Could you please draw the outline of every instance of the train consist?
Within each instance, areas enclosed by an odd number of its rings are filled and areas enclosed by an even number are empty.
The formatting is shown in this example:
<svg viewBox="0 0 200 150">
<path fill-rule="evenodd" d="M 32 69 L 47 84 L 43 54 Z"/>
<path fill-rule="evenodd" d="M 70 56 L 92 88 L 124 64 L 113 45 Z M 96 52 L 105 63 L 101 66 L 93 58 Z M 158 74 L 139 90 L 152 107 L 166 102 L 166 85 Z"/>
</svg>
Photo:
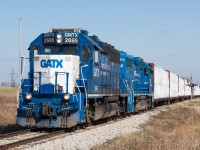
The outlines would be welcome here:
<svg viewBox="0 0 200 150">
<path fill-rule="evenodd" d="M 23 126 L 42 128 L 70 128 L 79 124 L 89 124 L 94 121 L 114 116 L 118 116 L 122 114 L 127 114 L 136 111 L 154 107 L 160 103 L 171 103 L 169 102 L 190 98 L 191 93 L 191 89 L 188 85 L 188 81 L 151 63 L 146 63 L 142 58 L 129 55 L 126 52 L 117 50 L 110 44 L 100 41 L 97 36 L 89 36 L 87 30 L 75 29 L 52 29 L 51 32 L 41 34 L 30 44 L 29 51 L 29 59 L 30 65 L 27 79 L 22 80 L 18 101 L 17 118 L 17 123 Z M 198 85 L 193 88 L 193 96 L 200 96 L 200 89 Z"/>
</svg>

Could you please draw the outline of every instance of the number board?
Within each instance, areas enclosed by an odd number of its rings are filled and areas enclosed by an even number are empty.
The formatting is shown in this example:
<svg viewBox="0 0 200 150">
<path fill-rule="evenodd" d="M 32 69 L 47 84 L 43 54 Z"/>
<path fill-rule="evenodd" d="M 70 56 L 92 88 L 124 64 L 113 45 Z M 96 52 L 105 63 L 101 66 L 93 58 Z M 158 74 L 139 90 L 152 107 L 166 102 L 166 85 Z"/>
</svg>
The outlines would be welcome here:
<svg viewBox="0 0 200 150">
<path fill-rule="evenodd" d="M 65 44 L 78 44 L 79 42 L 79 40 L 78 33 L 65 33 L 63 38 L 62 39 L 62 43 Z M 56 37 L 54 33 L 45 33 L 43 37 L 43 43 L 46 44 L 55 44 L 56 42 Z"/>
<path fill-rule="evenodd" d="M 56 42 L 55 38 L 54 33 L 45 33 L 43 39 L 43 43 L 46 44 L 54 44 Z"/>
<path fill-rule="evenodd" d="M 43 39 L 43 43 L 46 44 L 54 44 L 55 42 L 55 38 L 51 37 L 44 37 Z"/>
<path fill-rule="evenodd" d="M 78 33 L 65 33 L 64 36 L 64 43 L 67 44 L 78 44 L 79 42 Z"/>
<path fill-rule="evenodd" d="M 67 44 L 78 44 L 79 43 L 79 39 L 77 38 L 70 37 L 66 37 L 64 43 Z"/>
</svg>

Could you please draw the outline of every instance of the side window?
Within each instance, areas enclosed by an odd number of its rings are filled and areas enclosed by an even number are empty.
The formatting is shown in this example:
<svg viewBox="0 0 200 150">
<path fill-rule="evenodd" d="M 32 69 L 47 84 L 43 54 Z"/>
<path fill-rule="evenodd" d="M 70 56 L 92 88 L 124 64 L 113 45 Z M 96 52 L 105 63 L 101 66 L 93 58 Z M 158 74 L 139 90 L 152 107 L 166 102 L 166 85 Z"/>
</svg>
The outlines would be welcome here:
<svg viewBox="0 0 200 150">
<path fill-rule="evenodd" d="M 126 58 L 126 65 L 127 67 L 131 67 L 132 69 L 132 59 L 130 58 Z"/>
<path fill-rule="evenodd" d="M 41 54 L 41 47 L 39 45 L 35 45 L 34 47 L 33 45 L 32 52 L 32 57 L 33 59 L 35 55 L 37 55 Z"/>
<path fill-rule="evenodd" d="M 144 75 L 147 76 L 148 76 L 148 68 L 144 68 Z"/>
<path fill-rule="evenodd" d="M 83 45 L 82 50 L 82 61 L 88 61 L 89 59 L 90 54 L 91 50 L 90 52 L 90 47 L 87 45 Z"/>
<path fill-rule="evenodd" d="M 95 47 L 94 46 L 95 51 L 94 52 L 94 62 L 97 63 L 99 62 L 98 49 Z"/>
</svg>

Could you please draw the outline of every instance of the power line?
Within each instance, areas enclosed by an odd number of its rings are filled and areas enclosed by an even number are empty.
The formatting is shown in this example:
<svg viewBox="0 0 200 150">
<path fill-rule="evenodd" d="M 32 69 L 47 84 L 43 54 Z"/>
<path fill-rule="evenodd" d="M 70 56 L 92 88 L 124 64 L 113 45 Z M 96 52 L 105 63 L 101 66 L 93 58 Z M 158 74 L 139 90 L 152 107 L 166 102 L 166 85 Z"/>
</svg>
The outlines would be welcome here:
<svg viewBox="0 0 200 150">
<path fill-rule="evenodd" d="M 13 31 L 8 39 L 8 40 L 5 45 L 0 52 L 0 56 L 3 56 L 4 52 L 6 52 L 6 50 L 13 38 L 17 30 L 16 31 L 16 27 L 14 31 Z"/>
</svg>

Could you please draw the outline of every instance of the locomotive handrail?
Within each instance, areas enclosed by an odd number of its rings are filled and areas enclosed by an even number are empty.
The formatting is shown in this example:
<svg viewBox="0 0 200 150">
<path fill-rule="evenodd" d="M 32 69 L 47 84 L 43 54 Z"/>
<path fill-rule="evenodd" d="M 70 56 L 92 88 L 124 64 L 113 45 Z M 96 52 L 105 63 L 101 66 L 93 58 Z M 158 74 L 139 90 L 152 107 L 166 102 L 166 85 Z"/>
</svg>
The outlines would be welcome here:
<svg viewBox="0 0 200 150">
<path fill-rule="evenodd" d="M 18 88 L 17 89 L 17 109 L 19 106 L 19 89 L 21 89 L 21 86 L 24 81 L 26 78 L 28 74 L 28 72 L 25 77 L 25 78 L 22 79 L 22 82 L 20 79 L 20 83 Z"/>
<path fill-rule="evenodd" d="M 87 108 L 87 92 L 85 84 L 85 80 L 83 76 L 82 68 L 87 67 L 89 66 L 87 65 L 83 65 L 85 66 L 81 66 L 81 74 L 83 82 L 85 93 L 85 108 Z M 87 80 L 87 79 L 86 78 L 86 80 Z"/>
<path fill-rule="evenodd" d="M 131 93 L 132 90 L 127 82 L 127 80 L 123 79 L 122 80 L 128 92 Z M 126 82 L 125 83 L 125 81 L 126 81 Z"/>
<path fill-rule="evenodd" d="M 33 74 L 33 77 L 35 73 L 38 73 L 39 75 L 39 88 L 41 85 L 41 77 L 42 73 L 47 73 L 45 72 L 31 72 L 27 73 L 29 74 L 29 82 L 30 80 L 30 75 Z M 29 89 L 30 87 L 30 82 L 29 84 Z"/>
<path fill-rule="evenodd" d="M 54 77 L 56 75 L 54 75 L 50 77 L 46 77 L 44 74 L 42 77 L 49 79 Z M 45 71 L 44 73 L 46 73 Z"/>
<path fill-rule="evenodd" d="M 132 81 L 131 79 L 131 88 L 134 93 L 134 87 L 133 89 L 134 85 L 134 80 L 135 82 L 134 78 Z"/>
<path fill-rule="evenodd" d="M 57 75 L 58 77 L 59 73 L 63 73 L 66 74 L 66 93 L 68 93 L 68 85 L 69 73 L 67 72 L 55 72 L 55 87 L 58 87 L 57 86 Z M 47 73 L 45 72 L 32 72 L 28 73 L 29 75 L 29 81 L 30 79 L 30 75 L 33 74 L 38 73 L 39 75 L 39 86 L 40 88 L 41 84 L 42 73 Z M 57 89 L 55 88 L 55 93 L 57 93 Z"/>
<path fill-rule="evenodd" d="M 80 96 L 80 101 L 81 100 L 81 93 L 80 89 L 76 81 L 75 80 L 76 87 L 77 87 L 80 94 L 79 93 Z M 80 102 L 79 105 L 79 110 L 81 110 L 81 101 Z"/>
<path fill-rule="evenodd" d="M 55 72 L 55 87 L 57 87 L 57 75 L 58 77 L 59 73 L 63 73 L 66 74 L 66 93 L 68 93 L 68 85 L 69 73 L 67 72 Z M 57 93 L 57 88 L 55 88 L 55 93 Z"/>
</svg>

